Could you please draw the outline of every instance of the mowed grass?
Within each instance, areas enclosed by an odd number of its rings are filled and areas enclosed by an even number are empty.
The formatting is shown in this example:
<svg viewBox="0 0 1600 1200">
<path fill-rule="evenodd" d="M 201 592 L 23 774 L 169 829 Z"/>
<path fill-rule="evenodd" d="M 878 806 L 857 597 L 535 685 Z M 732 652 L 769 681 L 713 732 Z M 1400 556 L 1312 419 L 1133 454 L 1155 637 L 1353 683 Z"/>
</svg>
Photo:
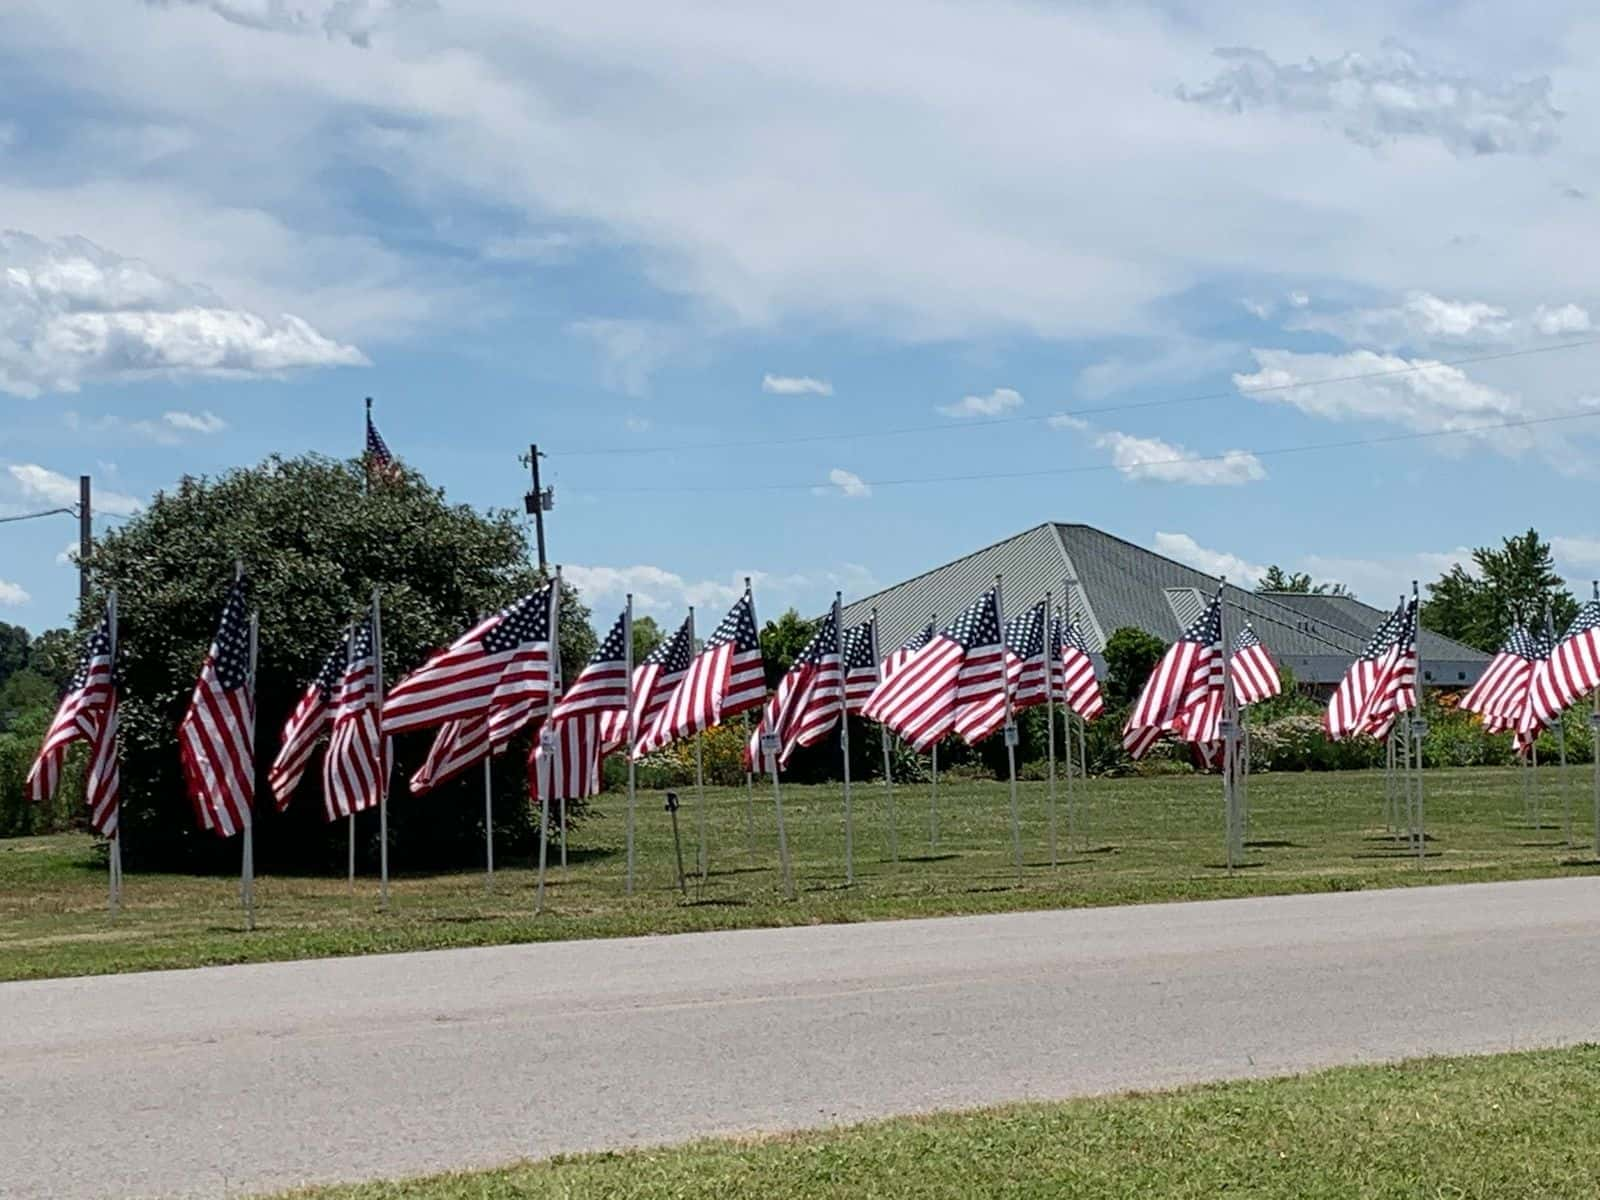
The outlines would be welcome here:
<svg viewBox="0 0 1600 1200">
<path fill-rule="evenodd" d="M 1339 1069 L 1297 1078 L 1211 1085 L 1178 1091 L 893 1120 L 845 1129 L 778 1137 L 707 1141 L 678 1148 L 577 1156 L 483 1172 L 303 1191 L 294 1200 L 498 1200 L 583 1197 L 598 1200 L 677 1200 L 684 1197 L 765 1196 L 796 1200 L 985 1198 L 1204 1198 L 1239 1196 L 1262 1200 L 1578 1198 L 1600 1195 L 1600 1046 L 1565 1050 Z"/>
<path fill-rule="evenodd" d="M 1564 843 L 1564 808 L 1557 770 L 1541 770 L 1542 822 L 1530 820 L 1516 770 L 1431 770 L 1427 776 L 1428 858 L 1422 864 L 1383 828 L 1383 777 L 1378 773 L 1259 775 L 1252 780 L 1250 846 L 1237 870 L 1227 870 L 1221 842 L 1222 788 L 1214 776 L 1079 781 L 1071 821 L 1065 785 L 1058 787 L 1058 864 L 1050 865 L 1046 784 L 1020 784 L 1024 867 L 1020 884 L 1012 864 L 1008 792 L 1004 783 L 940 782 L 937 843 L 931 845 L 927 785 L 895 789 L 899 861 L 890 860 L 886 796 L 880 783 L 855 789 L 855 884 L 845 884 L 843 805 L 839 787 L 784 788 L 784 804 L 799 898 L 782 894 L 771 786 L 756 786 L 753 809 L 744 788 L 708 789 L 705 808 L 709 871 L 703 881 L 695 869 L 700 814 L 688 789 L 679 816 L 689 880 L 686 897 L 677 890 L 671 825 L 659 793 L 639 794 L 636 890 L 625 895 L 625 797 L 607 793 L 573 838 L 566 871 L 552 846 L 544 914 L 534 917 L 534 872 L 530 863 L 501 864 L 489 893 L 482 872 L 408 873 L 402 846 L 394 855 L 390 908 L 379 912 L 377 880 L 360 877 L 352 894 L 343 878 L 258 877 L 258 928 L 245 933 L 235 878 L 129 874 L 122 914 L 107 915 L 104 868 L 89 838 L 77 835 L 0 841 L 0 980 L 498 943 L 1507 879 L 1594 872 L 1589 767 L 1570 774 L 1575 849 Z"/>
</svg>

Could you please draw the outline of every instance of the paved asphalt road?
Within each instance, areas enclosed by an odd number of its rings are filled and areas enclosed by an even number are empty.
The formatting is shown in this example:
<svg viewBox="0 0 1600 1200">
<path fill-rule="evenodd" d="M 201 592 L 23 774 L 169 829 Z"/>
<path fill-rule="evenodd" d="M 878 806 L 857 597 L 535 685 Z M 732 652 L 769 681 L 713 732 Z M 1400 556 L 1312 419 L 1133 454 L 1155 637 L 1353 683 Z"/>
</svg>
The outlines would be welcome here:
<svg viewBox="0 0 1600 1200">
<path fill-rule="evenodd" d="M 1600 878 L 549 944 L 0 985 L 0 1197 L 234 1196 L 308 1182 L 413 1174 L 598 1147 L 830 1124 L 889 1114 L 1301 1070 L 1335 1063 L 1573 1043 L 1600 1037 Z"/>
</svg>

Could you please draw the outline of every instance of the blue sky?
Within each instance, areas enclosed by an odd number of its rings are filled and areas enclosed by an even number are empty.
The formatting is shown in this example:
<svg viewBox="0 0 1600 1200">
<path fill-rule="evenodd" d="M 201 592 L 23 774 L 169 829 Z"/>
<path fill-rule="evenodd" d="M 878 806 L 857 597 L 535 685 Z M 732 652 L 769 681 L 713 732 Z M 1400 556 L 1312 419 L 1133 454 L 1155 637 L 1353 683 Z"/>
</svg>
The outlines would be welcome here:
<svg viewBox="0 0 1600 1200">
<path fill-rule="evenodd" d="M 51 507 L 90 471 L 108 521 L 124 517 L 184 473 L 215 473 L 277 451 L 358 452 L 365 394 L 392 449 L 464 502 L 517 506 L 526 481 L 516 453 L 537 439 L 558 494 L 549 543 L 604 622 L 629 588 L 645 610 L 671 620 L 690 602 L 718 610 L 752 573 L 762 614 L 859 595 L 1046 519 L 1082 521 L 1239 579 L 1273 562 L 1343 581 L 1380 604 L 1415 574 L 1431 579 L 1468 548 L 1537 524 L 1574 581 L 1600 572 L 1600 530 L 1592 514 L 1600 357 L 1600 141 L 1594 69 L 1600 26 L 1586 6 L 1555 0 L 1529 23 L 1490 3 L 1283 5 L 1244 15 L 1213 6 L 822 1 L 806 6 L 413 0 L 12 0 L 0 26 L 0 516 Z M 38 629 L 64 620 L 75 593 L 68 517 L 0 525 L 0 618 Z M 1292 454 L 1269 451 L 1413 435 L 1423 438 Z M 732 449 L 696 445 L 824 436 L 834 439 Z"/>
</svg>

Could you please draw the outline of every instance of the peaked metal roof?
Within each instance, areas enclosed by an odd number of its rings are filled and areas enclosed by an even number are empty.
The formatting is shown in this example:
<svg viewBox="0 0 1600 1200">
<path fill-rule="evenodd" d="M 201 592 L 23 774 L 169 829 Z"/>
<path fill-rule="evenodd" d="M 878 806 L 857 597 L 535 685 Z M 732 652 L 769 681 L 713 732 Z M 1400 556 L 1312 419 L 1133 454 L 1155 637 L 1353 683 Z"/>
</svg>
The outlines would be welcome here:
<svg viewBox="0 0 1600 1200">
<path fill-rule="evenodd" d="M 931 619 L 945 625 L 1001 575 L 1003 609 L 1012 614 L 1050 595 L 1054 605 L 1068 592 L 1072 615 L 1082 622 L 1086 641 L 1098 657 L 1112 631 L 1130 625 L 1172 642 L 1218 590 L 1220 579 L 1085 524 L 1044 523 L 846 606 L 845 615 L 849 622 L 863 621 L 875 607 L 880 617 L 880 646 L 886 651 L 902 643 Z M 1248 620 L 1276 659 L 1306 683 L 1334 683 L 1363 648 L 1386 612 L 1351 598 L 1255 592 L 1228 584 L 1223 593 L 1229 630 Z M 1420 646 L 1426 678 L 1442 686 L 1475 682 L 1490 656 L 1424 629 Z"/>
</svg>

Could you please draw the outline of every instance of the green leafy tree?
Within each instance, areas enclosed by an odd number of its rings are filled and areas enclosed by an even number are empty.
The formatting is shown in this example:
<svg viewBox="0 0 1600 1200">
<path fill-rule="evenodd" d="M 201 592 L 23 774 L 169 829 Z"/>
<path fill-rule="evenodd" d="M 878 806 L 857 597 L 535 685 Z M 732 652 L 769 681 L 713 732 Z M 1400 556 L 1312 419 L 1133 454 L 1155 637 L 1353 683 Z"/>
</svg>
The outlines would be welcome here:
<svg viewBox="0 0 1600 1200">
<path fill-rule="evenodd" d="M 1344 584 L 1334 581 L 1314 581 L 1310 573 L 1298 572 L 1286 572 L 1278 564 L 1272 564 L 1258 582 L 1256 590 L 1260 592 L 1278 592 L 1300 594 L 1320 594 L 1338 596 L 1354 596 Z"/>
<path fill-rule="evenodd" d="M 801 617 L 797 610 L 790 608 L 775 621 L 768 621 L 760 635 L 768 688 L 775 688 L 815 633 L 819 622 Z"/>
<path fill-rule="evenodd" d="M 9 730 L 21 715 L 36 709 L 54 711 L 58 698 L 57 689 L 51 681 L 28 669 L 22 669 L 11 675 L 0 688 L 0 731 Z"/>
<path fill-rule="evenodd" d="M 175 736 L 238 558 L 248 571 L 251 603 L 261 613 L 257 699 L 257 855 L 264 868 L 329 866 L 341 860 L 345 832 L 324 824 L 317 769 L 310 771 L 286 814 L 274 813 L 264 781 L 282 724 L 308 679 L 378 588 L 382 598 L 386 682 L 391 684 L 483 615 L 538 584 L 517 517 L 507 510 L 486 514 L 446 502 L 443 493 L 412 473 L 369 490 L 361 466 L 314 456 L 265 462 L 215 478 L 185 479 L 175 492 L 159 495 L 145 512 L 103 538 L 96 547 L 91 614 L 113 586 L 119 592 L 125 846 L 131 864 L 194 862 L 233 867 L 239 850 L 197 831 L 181 780 Z M 398 738 L 389 820 L 394 860 L 401 867 L 476 863 L 481 852 L 482 821 L 477 772 L 420 799 L 410 798 L 404 782 L 427 754 L 431 732 Z M 511 855 L 531 847 L 534 824 L 525 794 L 526 733 L 495 766 L 495 819 L 499 844 Z M 573 678 L 595 646 L 587 611 L 570 589 L 563 589 L 559 646 L 566 679 Z M 365 855 L 375 855 L 376 813 L 357 820 Z"/>
<path fill-rule="evenodd" d="M 1115 708 L 1132 703 L 1137 697 L 1152 669 L 1166 649 L 1166 642 L 1136 627 L 1123 627 L 1114 631 L 1107 640 L 1104 651 L 1107 673 L 1104 685 L 1108 705 Z"/>
<path fill-rule="evenodd" d="M 83 638 L 74 630 L 63 628 L 53 628 L 45 631 L 32 639 L 29 648 L 27 664 L 29 670 L 49 680 L 58 692 L 64 690 L 75 671 L 82 649 Z"/>
<path fill-rule="evenodd" d="M 21 626 L 0 622 L 0 685 L 3 685 L 10 676 L 27 665 L 29 658 L 30 639 L 27 631 Z"/>
<path fill-rule="evenodd" d="M 635 616 L 632 625 L 633 661 L 636 665 L 640 663 L 662 643 L 664 636 L 657 622 L 651 616 Z"/>
<path fill-rule="evenodd" d="M 1532 527 L 1524 533 L 1503 539 L 1500 547 L 1481 547 L 1473 551 L 1474 573 L 1455 563 L 1436 581 L 1427 586 L 1428 598 L 1422 606 L 1421 621 L 1430 629 L 1487 652 L 1496 651 L 1513 625 L 1520 622 L 1536 629 L 1544 628 L 1547 606 L 1553 626 L 1558 634 L 1577 612 L 1578 605 L 1555 570 L 1550 547 Z"/>
</svg>

